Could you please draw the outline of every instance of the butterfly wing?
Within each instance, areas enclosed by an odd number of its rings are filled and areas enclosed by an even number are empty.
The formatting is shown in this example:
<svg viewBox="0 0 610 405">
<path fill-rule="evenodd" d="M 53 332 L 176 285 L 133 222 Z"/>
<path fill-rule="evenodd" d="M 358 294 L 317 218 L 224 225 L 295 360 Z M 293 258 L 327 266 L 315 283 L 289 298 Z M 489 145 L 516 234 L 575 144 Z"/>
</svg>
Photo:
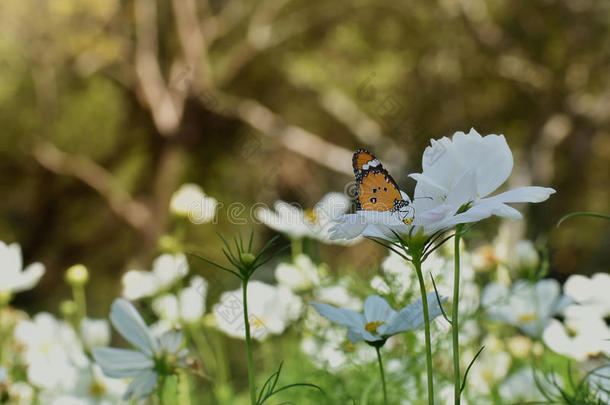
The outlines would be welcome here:
<svg viewBox="0 0 610 405">
<path fill-rule="evenodd" d="M 396 202 L 402 200 L 402 196 L 396 183 L 387 171 L 383 167 L 379 160 L 367 151 L 360 148 L 353 156 L 353 166 L 356 177 L 357 191 L 357 208 L 365 210 L 386 211 L 394 209 Z"/>
</svg>

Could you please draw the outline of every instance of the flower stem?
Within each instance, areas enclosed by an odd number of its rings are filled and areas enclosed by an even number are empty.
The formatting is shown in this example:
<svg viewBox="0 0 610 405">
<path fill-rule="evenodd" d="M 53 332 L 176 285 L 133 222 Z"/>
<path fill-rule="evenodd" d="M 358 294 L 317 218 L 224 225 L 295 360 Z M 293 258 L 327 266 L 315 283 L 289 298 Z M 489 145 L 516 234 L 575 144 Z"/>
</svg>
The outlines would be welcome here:
<svg viewBox="0 0 610 405">
<path fill-rule="evenodd" d="M 248 280 L 244 279 L 242 288 L 243 294 L 243 309 L 244 315 L 245 331 L 247 347 L 248 363 L 249 385 L 250 395 L 251 401 L 251 405 L 256 405 L 256 393 L 254 373 L 254 369 L 252 347 L 252 343 L 250 333 L 250 329 L 248 312 L 247 301 L 247 288 Z"/>
<path fill-rule="evenodd" d="M 459 352 L 459 323 L 458 319 L 459 315 L 459 294 L 460 272 L 460 236 L 463 226 L 462 224 L 456 226 L 454 245 L 454 285 L 452 311 L 452 315 L 451 319 L 452 325 L 452 338 L 453 352 L 454 374 L 454 405 L 460 405 L 461 384 Z"/>
<path fill-rule="evenodd" d="M 379 365 L 381 379 L 382 383 L 384 399 L 384 405 L 388 405 L 387 389 L 386 386 L 385 375 L 383 366 L 382 359 L 380 352 L 380 347 L 375 346 L 376 351 Z"/>
<path fill-rule="evenodd" d="M 72 285 L 73 295 L 74 301 L 76 305 L 77 309 L 77 314 L 76 328 L 81 324 L 80 323 L 86 316 L 87 311 L 86 306 L 86 296 L 85 292 L 84 285 Z"/>
<path fill-rule="evenodd" d="M 427 299 L 426 289 L 422 272 L 421 263 L 421 256 L 417 257 L 413 257 L 413 263 L 418 277 L 423 309 L 426 352 L 428 392 L 428 405 L 434 405 L 434 398 L 433 377 L 432 362 L 431 341 L 430 334 L 429 311 Z"/>
<path fill-rule="evenodd" d="M 293 262 L 295 262 L 297 256 L 303 253 L 303 240 L 301 239 L 296 239 L 296 238 L 291 240 L 291 251 Z"/>
</svg>

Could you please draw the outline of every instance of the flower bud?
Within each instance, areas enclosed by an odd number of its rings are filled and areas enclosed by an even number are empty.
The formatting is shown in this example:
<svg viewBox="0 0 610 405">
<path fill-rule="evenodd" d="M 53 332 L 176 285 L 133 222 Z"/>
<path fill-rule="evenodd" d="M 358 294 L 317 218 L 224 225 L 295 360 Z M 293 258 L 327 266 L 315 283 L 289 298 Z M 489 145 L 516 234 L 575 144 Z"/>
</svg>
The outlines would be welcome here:
<svg viewBox="0 0 610 405">
<path fill-rule="evenodd" d="M 87 268 L 83 264 L 74 265 L 67 269 L 65 276 L 66 280 L 70 285 L 77 286 L 81 286 L 86 284 L 88 280 L 89 276 Z"/>
<path fill-rule="evenodd" d="M 64 318 L 70 318 L 76 314 L 77 310 L 77 306 L 75 302 L 71 300 L 65 300 L 60 303 L 59 308 Z"/>
<path fill-rule="evenodd" d="M 241 253 L 240 255 L 240 259 L 241 263 L 245 265 L 246 267 L 250 267 L 254 262 L 256 258 L 254 254 L 250 253 Z"/>
</svg>

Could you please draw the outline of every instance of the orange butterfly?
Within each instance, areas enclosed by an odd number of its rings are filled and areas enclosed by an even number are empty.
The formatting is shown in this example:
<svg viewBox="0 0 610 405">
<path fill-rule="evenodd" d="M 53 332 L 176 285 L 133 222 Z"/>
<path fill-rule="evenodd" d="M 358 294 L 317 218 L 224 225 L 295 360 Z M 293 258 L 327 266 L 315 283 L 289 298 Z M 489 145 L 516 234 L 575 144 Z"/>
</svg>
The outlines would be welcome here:
<svg viewBox="0 0 610 405">
<path fill-rule="evenodd" d="M 356 179 L 357 191 L 357 208 L 361 210 L 390 211 L 398 214 L 400 218 L 406 225 L 410 225 L 413 221 L 413 207 L 409 199 L 404 199 L 395 181 L 383 167 L 381 163 L 377 158 L 367 151 L 363 149 L 358 149 L 353 156 L 353 167 Z"/>
</svg>

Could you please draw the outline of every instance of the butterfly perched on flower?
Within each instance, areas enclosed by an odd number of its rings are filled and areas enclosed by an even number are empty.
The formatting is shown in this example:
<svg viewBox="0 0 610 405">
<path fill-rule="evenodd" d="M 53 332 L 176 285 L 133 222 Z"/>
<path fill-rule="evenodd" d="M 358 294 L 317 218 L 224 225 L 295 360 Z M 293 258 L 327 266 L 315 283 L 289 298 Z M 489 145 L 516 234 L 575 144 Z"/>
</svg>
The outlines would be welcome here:
<svg viewBox="0 0 610 405">
<path fill-rule="evenodd" d="M 353 156 L 353 167 L 356 179 L 356 190 L 357 206 L 358 210 L 389 211 L 396 214 L 406 225 L 410 225 L 413 221 L 414 217 L 414 212 L 411 201 L 407 195 L 401 193 L 399 187 L 391 176 L 376 157 L 369 152 L 363 149 L 358 149 Z"/>
</svg>

